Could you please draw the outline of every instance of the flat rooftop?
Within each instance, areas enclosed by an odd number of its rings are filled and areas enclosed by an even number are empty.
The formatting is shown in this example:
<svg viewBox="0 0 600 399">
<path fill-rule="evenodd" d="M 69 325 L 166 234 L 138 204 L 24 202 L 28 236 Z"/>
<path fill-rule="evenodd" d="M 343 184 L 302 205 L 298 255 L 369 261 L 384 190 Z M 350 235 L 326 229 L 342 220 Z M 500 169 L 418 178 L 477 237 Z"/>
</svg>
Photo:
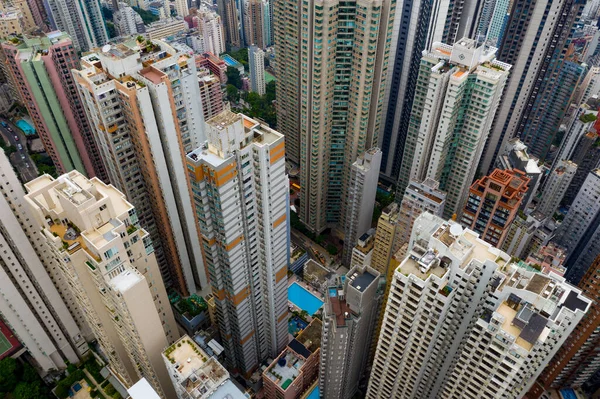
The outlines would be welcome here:
<svg viewBox="0 0 600 399">
<path fill-rule="evenodd" d="M 349 277 L 350 281 L 350 285 L 355 288 L 360 292 L 364 292 L 367 287 L 376 279 L 376 276 L 372 274 L 367 271 L 361 272 L 355 273 Z"/>
<path fill-rule="evenodd" d="M 288 388 L 289 386 L 300 373 L 301 368 L 305 362 L 305 360 L 298 356 L 293 352 L 287 348 L 286 348 L 281 356 L 265 371 L 265 375 L 268 377 L 284 390 Z"/>
<path fill-rule="evenodd" d="M 142 281 L 143 277 L 136 272 L 132 270 L 125 270 L 125 271 L 116 276 L 111 279 L 109 283 L 116 291 L 123 292 L 127 291 L 130 288 L 134 286 L 138 283 Z"/>
</svg>

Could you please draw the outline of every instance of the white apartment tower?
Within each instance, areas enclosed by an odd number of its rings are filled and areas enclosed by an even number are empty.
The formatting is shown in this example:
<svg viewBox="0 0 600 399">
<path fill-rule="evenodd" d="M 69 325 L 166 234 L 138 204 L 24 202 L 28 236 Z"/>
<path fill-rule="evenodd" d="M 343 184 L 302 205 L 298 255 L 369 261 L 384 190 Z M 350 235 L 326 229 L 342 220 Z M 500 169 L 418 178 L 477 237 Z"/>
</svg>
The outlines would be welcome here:
<svg viewBox="0 0 600 399">
<path fill-rule="evenodd" d="M 285 147 L 284 136 L 261 123 L 248 117 L 226 110 L 206 122 L 207 142 L 187 155 L 188 172 L 191 176 L 196 215 L 202 241 L 205 264 L 208 271 L 216 308 L 218 325 L 228 364 L 246 375 L 251 374 L 264 359 L 277 356 L 288 342 L 287 264 L 288 260 L 288 203 L 289 183 L 285 170 Z"/>
<path fill-rule="evenodd" d="M 189 11 L 188 4 L 187 0 L 175 0 L 175 9 L 177 16 L 183 18 L 189 15 Z M 166 10 L 167 11 L 170 9 L 168 5 L 168 3 L 166 3 L 165 11 Z M 169 16 L 171 15 L 167 15 L 167 17 Z"/>
<path fill-rule="evenodd" d="M 590 301 L 583 296 L 580 290 L 566 283 L 564 278 L 554 275 L 544 275 L 523 264 L 513 264 L 508 255 L 482 240 L 472 231 L 426 213 L 416 219 L 407 257 L 394 272 L 366 398 L 438 398 L 521 398 L 588 309 Z"/>
<path fill-rule="evenodd" d="M 88 351 L 87 339 L 92 339 L 91 333 L 62 278 L 57 272 L 57 261 L 40 232 L 37 224 L 24 201 L 25 192 L 4 152 L 0 149 L 0 211 L 0 284 L 1 288 L 0 303 L 0 312 L 4 321 L 8 324 L 19 340 L 25 347 L 41 373 L 66 369 L 67 362 L 77 363 L 82 355 Z"/>
<path fill-rule="evenodd" d="M 348 195 L 345 215 L 343 215 L 342 224 L 344 227 L 344 244 L 342 258 L 342 262 L 348 266 L 354 246 L 357 244 L 358 238 L 367 232 L 371 226 L 382 154 L 378 148 L 372 148 L 359 156 L 357 160 L 352 164 L 350 179 L 348 187 Z"/>
<path fill-rule="evenodd" d="M 248 52 L 250 72 L 251 91 L 258 93 L 260 95 L 264 95 L 266 92 L 265 74 L 264 67 L 264 51 L 254 45 L 249 47 Z"/>
<path fill-rule="evenodd" d="M 183 295 L 195 292 L 197 286 L 205 287 L 208 283 L 202 260 L 202 252 L 195 222 L 185 164 L 185 154 L 200 145 L 204 140 L 203 114 L 195 62 L 189 55 L 178 52 L 162 41 L 118 44 L 83 57 L 81 70 L 73 72 L 107 168 L 112 183 L 125 194 L 138 210 L 141 225 L 148 230 L 156 247 L 156 255 L 166 285 L 176 287 Z"/>
<path fill-rule="evenodd" d="M 464 37 L 453 46 L 437 42 L 433 44 L 430 50 L 423 52 L 415 94 L 399 177 L 397 198 L 401 198 L 410 180 L 432 179 L 440 182 L 440 189 L 447 193 L 444 216 L 448 218 L 461 213 L 476 171 L 473 166 L 478 164 L 506 82 L 511 65 L 495 60 L 496 48 L 479 45 L 473 40 Z"/>
<path fill-rule="evenodd" d="M 198 29 L 204 41 L 204 52 L 211 52 L 218 56 L 226 51 L 226 47 L 224 38 L 223 25 L 220 16 L 203 5 L 198 14 Z"/>
<path fill-rule="evenodd" d="M 140 378 L 146 378 L 163 398 L 171 398 L 172 388 L 160 354 L 163 348 L 179 336 L 165 288 L 160 277 L 149 234 L 140 227 L 135 209 L 117 189 L 94 178 L 90 180 L 75 170 L 56 179 L 44 175 L 26 184 L 28 192 L 25 198 L 43 234 L 59 260 L 59 266 L 111 368 L 129 387 Z"/>
<path fill-rule="evenodd" d="M 381 293 L 378 288 L 380 274 L 368 266 L 361 265 L 351 269 L 343 281 L 338 277 L 329 285 L 325 300 L 321 344 L 321 357 L 319 381 L 320 392 L 323 398 L 331 398 L 348 399 L 353 397 L 357 390 L 358 384 L 366 367 L 373 332 L 376 324 Z"/>
<path fill-rule="evenodd" d="M 558 164 L 552 171 L 548 177 L 543 190 L 539 204 L 536 206 L 536 210 L 545 216 L 552 217 L 558 208 L 577 170 L 577 166 L 574 162 L 567 160 L 561 160 Z"/>
</svg>

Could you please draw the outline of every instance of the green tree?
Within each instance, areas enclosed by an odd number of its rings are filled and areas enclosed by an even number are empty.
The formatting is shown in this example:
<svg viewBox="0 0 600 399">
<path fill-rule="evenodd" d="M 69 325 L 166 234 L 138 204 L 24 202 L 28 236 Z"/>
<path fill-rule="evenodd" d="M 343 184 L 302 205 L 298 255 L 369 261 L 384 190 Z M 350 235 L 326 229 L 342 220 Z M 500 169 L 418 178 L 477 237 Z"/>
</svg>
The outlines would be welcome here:
<svg viewBox="0 0 600 399">
<path fill-rule="evenodd" d="M 64 381 L 60 381 L 62 382 L 59 382 L 54 391 L 54 392 L 58 398 L 63 399 L 68 397 L 69 396 L 69 392 L 70 386 Z"/>
<path fill-rule="evenodd" d="M 239 62 L 244 66 L 245 70 L 249 69 L 248 59 L 249 61 L 248 54 L 248 50 L 247 48 L 243 48 L 236 51 L 230 51 L 228 54 L 233 58 Z"/>
<path fill-rule="evenodd" d="M 151 23 L 159 20 L 159 17 L 153 14 L 150 11 L 144 10 L 138 7 L 132 7 L 141 17 L 145 25 L 146 24 L 147 25 Z"/>
<path fill-rule="evenodd" d="M 117 33 L 115 25 L 111 22 L 109 21 L 105 21 L 105 24 L 107 29 L 107 33 L 109 38 L 113 38 L 118 36 Z"/>
<path fill-rule="evenodd" d="M 242 88 L 242 82 L 239 71 L 235 68 L 230 66 L 228 66 L 226 72 L 226 73 L 228 84 L 232 85 L 241 90 Z"/>
<path fill-rule="evenodd" d="M 15 359 L 8 357 L 0 361 L 0 392 L 12 392 L 15 388 L 18 382 L 18 365 Z"/>
<path fill-rule="evenodd" d="M 338 249 L 335 245 L 331 244 L 328 244 L 326 248 L 327 252 L 332 255 L 334 256 L 338 254 Z"/>
<path fill-rule="evenodd" d="M 30 364 L 26 363 L 23 366 L 22 378 L 21 378 L 23 382 L 30 383 L 39 382 L 40 378 L 37 372 Z"/>
<path fill-rule="evenodd" d="M 229 83 L 226 87 L 227 96 L 230 101 L 235 102 L 239 102 L 240 96 L 239 91 L 237 87 Z"/>
<path fill-rule="evenodd" d="M 30 383 L 20 382 L 15 389 L 12 396 L 16 399 L 41 399 L 48 398 L 47 394 L 43 391 L 40 385 L 39 380 L 35 383 Z"/>
</svg>

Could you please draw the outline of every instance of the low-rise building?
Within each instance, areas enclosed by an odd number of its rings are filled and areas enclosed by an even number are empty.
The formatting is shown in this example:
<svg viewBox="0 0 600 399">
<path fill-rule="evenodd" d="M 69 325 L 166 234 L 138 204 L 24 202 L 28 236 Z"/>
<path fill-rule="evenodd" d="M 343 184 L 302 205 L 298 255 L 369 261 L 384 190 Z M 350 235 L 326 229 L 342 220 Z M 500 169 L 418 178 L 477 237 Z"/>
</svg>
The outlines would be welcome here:
<svg viewBox="0 0 600 399">
<path fill-rule="evenodd" d="M 316 317 L 311 323 L 294 338 L 282 352 L 267 368 L 262 375 L 266 399 L 297 399 L 317 380 L 319 369 L 322 322 Z"/>
</svg>

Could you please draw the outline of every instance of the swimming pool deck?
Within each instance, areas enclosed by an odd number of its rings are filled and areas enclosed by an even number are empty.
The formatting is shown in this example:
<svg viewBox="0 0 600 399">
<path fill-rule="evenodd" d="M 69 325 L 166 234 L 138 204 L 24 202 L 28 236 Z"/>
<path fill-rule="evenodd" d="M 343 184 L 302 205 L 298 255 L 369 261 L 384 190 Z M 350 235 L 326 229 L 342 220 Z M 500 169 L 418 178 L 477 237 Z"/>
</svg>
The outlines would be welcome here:
<svg viewBox="0 0 600 399">
<path fill-rule="evenodd" d="M 309 313 L 309 316 L 311 316 L 317 312 L 323 305 L 324 302 L 324 298 L 321 293 L 315 290 L 311 287 L 297 279 L 293 279 L 288 282 L 288 301 L 292 306 L 296 308 L 300 311 L 305 310 Z M 321 305 L 312 312 L 302 307 L 298 304 L 290 299 L 289 292 L 290 288 L 294 283 L 311 295 L 316 299 L 320 301 Z M 302 301 L 297 301 L 300 302 Z"/>
</svg>

